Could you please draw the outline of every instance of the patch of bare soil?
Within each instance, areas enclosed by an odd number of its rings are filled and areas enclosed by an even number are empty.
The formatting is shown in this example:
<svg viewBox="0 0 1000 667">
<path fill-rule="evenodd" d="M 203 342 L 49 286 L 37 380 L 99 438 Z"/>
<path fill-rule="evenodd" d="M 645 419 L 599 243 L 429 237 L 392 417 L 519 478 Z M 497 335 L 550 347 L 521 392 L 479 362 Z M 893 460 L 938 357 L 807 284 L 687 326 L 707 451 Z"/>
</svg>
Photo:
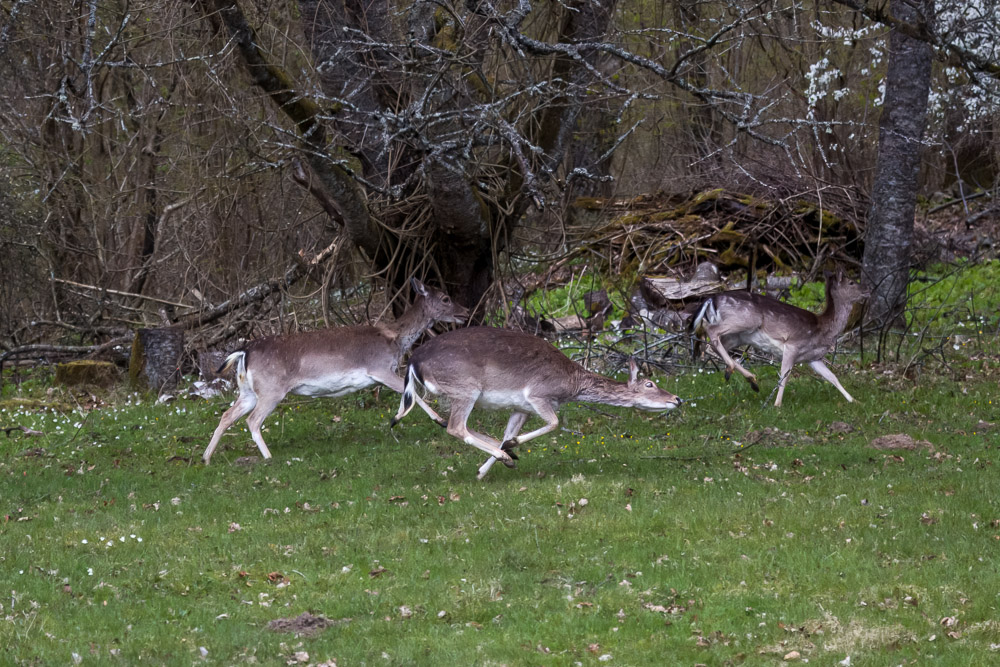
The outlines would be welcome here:
<svg viewBox="0 0 1000 667">
<path fill-rule="evenodd" d="M 328 619 L 322 616 L 315 616 L 306 611 L 294 618 L 279 618 L 268 623 L 268 629 L 275 632 L 290 633 L 306 636 L 312 636 L 331 626 L 344 625 L 350 622 L 351 618 L 346 618 L 334 620 Z"/>
<path fill-rule="evenodd" d="M 829 425 L 828 429 L 831 433 L 840 434 L 845 434 L 852 433 L 855 429 L 853 425 L 840 421 L 834 421 Z"/>
<path fill-rule="evenodd" d="M 916 441 L 910 436 L 906 434 L 892 434 L 879 437 L 871 441 L 870 446 L 876 449 L 883 450 L 906 450 L 911 451 L 920 448 L 925 448 L 934 453 L 934 446 L 929 441 L 923 440 Z"/>
</svg>

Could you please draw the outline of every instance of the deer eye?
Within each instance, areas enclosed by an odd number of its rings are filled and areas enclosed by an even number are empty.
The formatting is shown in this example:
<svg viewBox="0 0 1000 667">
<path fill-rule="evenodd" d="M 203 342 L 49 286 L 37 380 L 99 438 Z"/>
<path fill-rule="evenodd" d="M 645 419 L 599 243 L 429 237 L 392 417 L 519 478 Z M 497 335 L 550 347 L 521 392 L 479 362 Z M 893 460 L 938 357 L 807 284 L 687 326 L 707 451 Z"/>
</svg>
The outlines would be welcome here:
<svg viewBox="0 0 1000 667">
<path fill-rule="evenodd" d="M 653 382 L 649 381 L 646 382 L 646 387 L 649 388 L 654 388 L 655 386 Z"/>
<path fill-rule="evenodd" d="M 446 296 L 444 298 L 443 296 L 442 302 L 446 304 L 450 304 L 452 302 L 451 301 L 450 297 Z"/>
</svg>

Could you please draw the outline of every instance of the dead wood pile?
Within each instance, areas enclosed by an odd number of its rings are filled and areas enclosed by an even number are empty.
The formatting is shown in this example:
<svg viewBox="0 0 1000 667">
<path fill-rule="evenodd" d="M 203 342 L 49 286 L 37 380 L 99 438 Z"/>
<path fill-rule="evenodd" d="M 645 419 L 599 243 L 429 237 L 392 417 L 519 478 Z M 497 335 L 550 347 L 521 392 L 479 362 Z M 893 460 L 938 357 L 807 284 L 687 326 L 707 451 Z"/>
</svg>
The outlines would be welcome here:
<svg viewBox="0 0 1000 667">
<path fill-rule="evenodd" d="M 639 196 L 628 200 L 585 198 L 577 200 L 575 208 L 600 212 L 611 220 L 586 235 L 576 249 L 559 263 L 568 263 L 585 256 L 617 274 L 690 274 L 696 265 L 708 259 L 724 272 L 754 267 L 757 271 L 796 271 L 814 273 L 829 260 L 852 263 L 860 259 L 859 220 L 864 207 L 860 202 L 825 196 L 823 206 L 805 198 L 763 199 L 756 196 L 712 189 L 685 196 L 661 194 Z"/>
</svg>

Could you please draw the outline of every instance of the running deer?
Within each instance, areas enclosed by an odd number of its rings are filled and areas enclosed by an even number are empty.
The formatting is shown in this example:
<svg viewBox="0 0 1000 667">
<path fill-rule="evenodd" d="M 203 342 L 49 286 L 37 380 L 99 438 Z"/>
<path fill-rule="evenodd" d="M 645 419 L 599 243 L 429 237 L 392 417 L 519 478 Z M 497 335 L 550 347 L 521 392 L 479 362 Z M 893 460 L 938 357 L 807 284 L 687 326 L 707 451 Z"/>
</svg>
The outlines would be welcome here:
<svg viewBox="0 0 1000 667">
<path fill-rule="evenodd" d="M 630 360 L 630 381 L 624 383 L 587 371 L 544 340 L 523 332 L 485 327 L 472 327 L 447 332 L 417 349 L 410 359 L 399 409 L 390 426 L 399 422 L 416 404 L 453 436 L 489 454 L 491 458 L 480 467 L 477 477 L 481 480 L 497 460 L 512 468 L 517 457 L 510 449 L 558 428 L 557 411 L 562 404 L 572 401 L 592 402 L 657 411 L 673 409 L 682 402 L 678 397 L 657 387 L 651 380 L 638 381 L 636 363 Z M 513 410 L 501 442 L 470 429 L 466 421 L 476 405 L 486 408 Z M 445 396 L 450 402 L 450 416 L 446 422 L 416 393 L 418 383 L 432 394 Z M 531 413 L 545 420 L 544 426 L 522 435 L 518 434 Z"/>
<path fill-rule="evenodd" d="M 710 296 L 701 303 L 691 326 L 696 336 L 706 335 L 712 347 L 726 365 L 725 376 L 727 382 L 735 369 L 747 379 L 754 391 L 760 391 L 755 375 L 733 360 L 728 351 L 732 348 L 748 344 L 781 360 L 775 407 L 781 407 L 784 390 L 794 364 L 807 363 L 820 376 L 835 386 L 850 403 L 854 400 L 822 360 L 845 327 L 855 303 L 868 297 L 869 293 L 857 283 L 846 278 L 840 269 L 835 275 L 826 277 L 826 309 L 818 315 L 767 296 L 741 291 L 727 291 Z"/>
<path fill-rule="evenodd" d="M 404 390 L 404 381 L 395 373 L 401 360 L 424 331 L 438 322 L 462 323 L 468 315 L 467 309 L 453 302 L 447 294 L 425 286 L 414 278 L 411 284 L 417 296 L 413 304 L 391 325 L 337 327 L 289 335 L 269 336 L 252 341 L 245 349 L 229 355 L 217 373 L 221 374 L 235 366 L 239 393 L 237 400 L 223 415 L 202 458 L 207 465 L 224 432 L 237 420 L 248 413 L 247 423 L 253 440 L 264 458 L 269 459 L 271 455 L 261 433 L 261 425 L 288 393 L 314 397 L 338 397 L 380 383 L 399 393 Z"/>
</svg>

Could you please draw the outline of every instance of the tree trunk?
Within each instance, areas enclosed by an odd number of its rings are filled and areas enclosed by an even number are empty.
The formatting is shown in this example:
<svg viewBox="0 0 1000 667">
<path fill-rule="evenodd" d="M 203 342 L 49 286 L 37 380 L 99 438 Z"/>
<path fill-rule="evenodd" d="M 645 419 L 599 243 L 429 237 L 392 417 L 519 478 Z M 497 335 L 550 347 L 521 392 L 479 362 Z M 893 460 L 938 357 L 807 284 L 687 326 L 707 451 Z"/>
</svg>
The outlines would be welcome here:
<svg viewBox="0 0 1000 667">
<path fill-rule="evenodd" d="M 134 389 L 154 392 L 158 394 L 175 388 L 180 377 L 180 360 L 184 344 L 184 331 L 179 326 L 154 329 L 139 329 L 134 337 L 129 367 L 130 383 Z"/>
<path fill-rule="evenodd" d="M 923 132 L 925 128 L 931 70 L 932 48 L 925 42 L 914 39 L 893 28 L 890 32 L 890 46 L 885 97 L 880 121 L 879 148 L 867 225 L 863 263 L 863 280 L 872 290 L 866 320 L 881 327 L 891 325 L 902 313 L 906 298 Z M 933 0 L 922 0 L 912 4 L 907 0 L 891 0 L 890 13 L 907 24 L 922 24 L 933 15 Z"/>
</svg>

